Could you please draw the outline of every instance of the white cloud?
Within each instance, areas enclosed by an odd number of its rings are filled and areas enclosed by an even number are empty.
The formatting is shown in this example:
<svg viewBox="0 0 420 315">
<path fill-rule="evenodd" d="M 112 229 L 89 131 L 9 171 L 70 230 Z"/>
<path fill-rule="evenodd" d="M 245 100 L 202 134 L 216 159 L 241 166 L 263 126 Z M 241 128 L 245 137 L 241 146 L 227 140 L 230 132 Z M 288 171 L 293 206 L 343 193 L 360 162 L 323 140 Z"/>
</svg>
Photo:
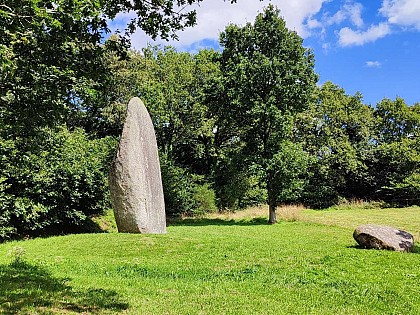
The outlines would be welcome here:
<svg viewBox="0 0 420 315">
<path fill-rule="evenodd" d="M 346 13 L 344 10 L 340 10 L 330 17 L 327 17 L 324 22 L 324 24 L 326 24 L 328 26 L 336 24 L 340 24 L 347 19 Z"/>
<path fill-rule="evenodd" d="M 185 47 L 204 39 L 210 39 L 217 40 L 221 31 L 230 23 L 243 25 L 247 22 L 253 22 L 258 12 L 271 3 L 275 5 L 281 10 L 281 14 L 284 18 L 289 29 L 294 30 L 300 35 L 304 37 L 308 35 L 304 21 L 319 12 L 323 4 L 331 0 L 297 0 L 293 1 L 283 0 L 240 0 L 235 4 L 230 4 L 230 1 L 218 0 L 206 0 L 199 4 L 192 7 L 197 10 L 197 26 L 178 33 L 179 41 L 163 42 L 166 44 L 170 44 L 177 47 Z M 132 38 L 132 43 L 135 48 L 140 48 L 145 46 L 151 39 L 141 31 L 137 31 Z"/>
<path fill-rule="evenodd" d="M 336 12 L 332 15 L 329 13 L 325 13 L 322 17 L 320 21 L 313 19 L 308 19 L 306 25 L 309 29 L 320 28 L 324 30 L 329 27 L 333 25 L 339 25 L 343 23 L 348 20 L 354 25 L 359 28 L 363 26 L 364 22 L 362 18 L 362 12 L 363 8 L 362 4 L 355 2 L 350 1 L 346 1 L 344 5 Z"/>
<path fill-rule="evenodd" d="M 326 54 L 330 51 L 331 47 L 331 44 L 329 43 L 323 43 L 322 46 L 322 48 L 325 54 Z"/>
<path fill-rule="evenodd" d="M 379 68 L 383 65 L 378 61 L 366 61 L 365 65 L 367 66 L 365 67 L 372 68 Z"/>
<path fill-rule="evenodd" d="M 342 46 L 347 46 L 362 45 L 367 43 L 376 41 L 378 39 L 386 36 L 391 33 L 390 26 L 386 23 L 379 23 L 381 24 L 371 26 L 370 28 L 365 31 L 355 30 L 357 31 L 351 29 L 347 27 L 341 29 L 338 34 L 339 36 L 339 44 Z"/>
<path fill-rule="evenodd" d="M 362 12 L 363 8 L 362 4 L 358 3 L 356 3 L 350 4 L 352 3 L 347 3 L 344 7 L 352 23 L 356 26 L 360 28 L 361 27 L 364 25 L 364 22 L 362 18 Z"/>
<path fill-rule="evenodd" d="M 318 28 L 322 28 L 323 26 L 321 22 L 315 19 L 309 18 L 307 21 L 306 26 L 310 29 Z"/>
<path fill-rule="evenodd" d="M 381 14 L 387 18 L 389 23 L 398 25 L 407 26 L 413 26 L 420 30 L 420 0 L 384 0 L 381 7 L 379 11 Z"/>
</svg>

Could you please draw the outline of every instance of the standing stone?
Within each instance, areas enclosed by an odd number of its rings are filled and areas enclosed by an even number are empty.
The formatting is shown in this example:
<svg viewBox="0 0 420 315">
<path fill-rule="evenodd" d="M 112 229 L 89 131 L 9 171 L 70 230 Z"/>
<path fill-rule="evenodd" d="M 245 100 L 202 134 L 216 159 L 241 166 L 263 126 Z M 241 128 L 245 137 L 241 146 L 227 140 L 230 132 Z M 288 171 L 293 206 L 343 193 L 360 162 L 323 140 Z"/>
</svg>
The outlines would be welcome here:
<svg viewBox="0 0 420 315">
<path fill-rule="evenodd" d="M 117 154 L 112 164 L 109 179 L 109 184 L 116 222 L 119 232 L 130 233 L 148 233 L 159 234 L 166 233 L 166 217 L 158 151 L 154 127 L 146 107 L 139 98 L 132 98 L 127 107 L 127 115 L 119 145 Z"/>
<path fill-rule="evenodd" d="M 409 233 L 405 231 L 396 229 L 391 227 L 376 225 L 367 224 L 357 227 L 353 234 L 354 238 L 361 247 L 371 249 L 381 249 L 399 251 L 412 251 L 414 246 L 414 240 L 413 236 Z"/>
</svg>

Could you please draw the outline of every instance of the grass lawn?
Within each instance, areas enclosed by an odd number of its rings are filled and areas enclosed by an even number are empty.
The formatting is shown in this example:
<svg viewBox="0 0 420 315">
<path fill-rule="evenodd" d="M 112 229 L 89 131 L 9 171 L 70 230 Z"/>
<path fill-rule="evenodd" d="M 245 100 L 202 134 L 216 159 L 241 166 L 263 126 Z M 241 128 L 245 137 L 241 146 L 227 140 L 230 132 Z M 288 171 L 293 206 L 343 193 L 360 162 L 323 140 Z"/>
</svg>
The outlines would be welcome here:
<svg viewBox="0 0 420 315">
<path fill-rule="evenodd" d="M 242 217 L 213 216 L 202 219 L 186 219 L 169 226 L 167 235 L 133 235 L 112 233 L 73 235 L 0 244 L 0 314 L 364 314 L 420 314 L 420 252 L 417 248 L 414 254 L 358 249 L 352 237 L 353 230 L 357 224 L 368 221 L 396 226 L 417 234 L 420 226 L 420 207 L 404 209 L 364 210 L 299 211 L 298 220 L 283 221 L 273 226 L 265 224 L 265 218 L 249 219 L 250 213 L 241 213 Z M 22 247 L 25 253 L 19 256 Z"/>
</svg>

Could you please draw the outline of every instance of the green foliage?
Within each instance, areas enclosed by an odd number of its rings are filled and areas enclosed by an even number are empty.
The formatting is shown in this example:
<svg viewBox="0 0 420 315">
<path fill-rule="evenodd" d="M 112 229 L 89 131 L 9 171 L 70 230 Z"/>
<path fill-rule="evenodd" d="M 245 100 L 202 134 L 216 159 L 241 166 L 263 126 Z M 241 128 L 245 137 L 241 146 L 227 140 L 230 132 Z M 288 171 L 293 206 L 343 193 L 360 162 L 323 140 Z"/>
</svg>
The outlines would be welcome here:
<svg viewBox="0 0 420 315">
<path fill-rule="evenodd" d="M 136 16 L 132 18 L 126 30 L 129 33 L 133 33 L 136 28 L 140 28 L 155 39 L 159 36 L 164 39 L 177 38 L 176 31 L 182 30 L 186 27 L 195 25 L 196 21 L 196 14 L 194 10 L 189 11 L 185 10 L 189 5 L 201 2 L 203 0 L 167 0 L 153 1 L 135 0 L 131 1 L 119 0 L 103 0 L 105 14 L 112 19 L 119 13 L 124 12 L 135 12 Z M 237 2 L 235 0 L 230 2 Z"/>
<path fill-rule="evenodd" d="M 26 153 L 15 149 L 21 144 L 17 141 L 7 147 L 3 146 L 3 157 L 9 162 L 4 164 L 0 174 L 3 180 L 0 186 L 0 197 L 3 201 L 0 210 L 0 219 L 2 223 L 0 231 L 1 239 L 30 235 L 36 235 L 67 232 L 81 230 L 88 221 L 88 216 L 101 212 L 109 206 L 107 182 L 108 168 L 116 143 L 110 137 L 91 141 L 81 129 L 70 132 L 64 128 L 57 130 L 45 129 L 31 146 L 25 143 Z"/>
<path fill-rule="evenodd" d="M 208 183 L 205 183 L 200 185 L 200 184 L 195 187 L 195 189 L 193 197 L 196 205 L 194 210 L 193 215 L 200 215 L 217 211 L 217 208 L 215 202 L 215 193 Z"/>
<path fill-rule="evenodd" d="M 210 171 L 214 149 L 213 142 L 213 122 L 209 114 L 209 110 L 203 101 L 204 86 L 219 70 L 212 60 L 216 52 L 204 50 L 195 55 L 183 52 L 177 52 L 173 47 L 165 47 L 162 51 L 157 47 L 147 47 L 142 53 L 130 52 L 128 60 L 122 61 L 115 59 L 109 60 L 114 71 L 115 84 L 108 89 L 111 96 L 120 100 L 113 107 L 118 108 L 119 104 L 128 102 L 131 97 L 136 96 L 140 97 L 145 103 L 151 116 L 155 128 L 159 149 L 178 165 L 191 169 L 195 173 L 208 175 Z"/>
<path fill-rule="evenodd" d="M 218 175 L 215 179 L 216 192 L 219 209 L 230 210 L 242 209 L 248 206 L 258 205 L 266 203 L 267 197 L 267 191 L 265 187 L 261 187 L 261 171 L 251 167 L 249 170 L 241 170 L 239 164 L 232 164 L 223 166 L 219 164 L 216 172 Z"/>
<path fill-rule="evenodd" d="M 248 23 L 244 26 L 229 25 L 220 37 L 220 42 L 223 49 L 220 60 L 221 74 L 220 84 L 215 86 L 221 88 L 219 100 L 217 106 L 223 110 L 215 111 L 219 116 L 216 122 L 216 128 L 223 130 L 223 125 L 229 126 L 226 136 L 222 136 L 230 147 L 235 146 L 241 149 L 243 168 L 249 168 L 252 164 L 266 174 L 259 179 L 264 180 L 268 195 L 268 203 L 275 208 L 277 202 L 285 198 L 286 190 L 291 191 L 287 185 L 280 185 L 277 178 L 288 177 L 284 174 L 279 176 L 280 171 L 274 171 L 272 164 L 279 160 L 274 157 L 292 152 L 283 152 L 282 144 L 291 137 L 295 116 L 308 106 L 317 77 L 314 71 L 314 62 L 312 52 L 303 47 L 301 38 L 295 33 L 287 29 L 278 9 L 271 5 L 256 17 L 254 24 Z M 294 184 L 287 182 L 293 186 L 299 186 L 298 182 Z M 230 150 L 226 152 L 235 152 L 235 150 Z M 287 180 L 292 179 L 289 175 Z"/>
<path fill-rule="evenodd" d="M 69 1 L 65 0 L 51 1 L 28 0 L 18 1 L 13 0 L 0 7 L 0 30 L 1 73 L 2 83 L 0 87 L 0 104 L 2 133 L 8 125 L 7 132 L 27 136 L 40 126 L 52 126 L 63 121 L 71 108 L 79 107 L 83 103 L 84 95 L 95 92 L 107 73 L 100 58 L 105 48 L 99 44 L 106 27 L 97 0 L 79 1 Z"/>
<path fill-rule="evenodd" d="M 415 204 L 420 202 L 419 197 L 420 192 L 419 187 L 420 151 L 416 140 L 406 138 L 400 141 L 387 144 L 387 143 L 379 145 L 375 153 L 376 159 L 371 171 L 376 172 L 377 178 L 376 184 L 377 186 L 377 195 L 384 200 L 405 205 L 410 204 Z"/>
<path fill-rule="evenodd" d="M 297 120 L 297 132 L 295 136 L 296 141 L 301 141 L 305 144 L 305 148 L 315 159 L 310 167 L 310 174 L 309 183 L 305 192 L 304 202 L 313 207 L 325 207 L 337 202 L 340 196 L 345 198 L 360 197 L 367 192 L 372 191 L 373 180 L 368 172 L 368 167 L 372 156 L 373 146 L 372 139 L 374 122 L 372 109 L 362 103 L 362 97 L 358 92 L 355 96 L 347 95 L 343 89 L 327 81 L 321 88 L 316 91 L 315 102 L 306 113 L 300 115 Z"/>
<path fill-rule="evenodd" d="M 106 97 L 106 89 L 112 79 L 104 57 L 105 53 L 111 50 L 121 56 L 125 56 L 125 51 L 129 45 L 128 37 L 138 26 L 154 37 L 158 35 L 164 38 L 175 37 L 175 31 L 195 24 L 195 11 L 178 10 L 177 6 L 185 8 L 202 0 L 126 1 L 90 0 L 85 1 L 75 0 L 42 1 L 38 0 L 12 0 L 0 6 L 0 76 L 2 84 L 0 86 L 0 103 L 1 119 L 5 125 L 12 124 L 10 132 L 29 133 L 33 131 L 33 126 L 52 126 L 66 121 L 80 126 L 84 118 L 95 124 L 101 124 L 102 109 L 108 106 L 113 100 Z M 128 26 L 126 35 L 103 46 L 104 38 L 109 31 L 108 26 L 109 19 L 114 19 L 119 12 L 135 12 L 137 15 Z"/>
<path fill-rule="evenodd" d="M 285 203 L 294 203 L 299 202 L 303 191 L 306 185 L 305 175 L 311 158 L 303 149 L 300 145 L 290 141 L 286 141 L 281 144 L 280 150 L 272 158 L 269 163 L 267 170 L 267 174 L 271 177 L 268 181 L 272 186 L 267 193 L 272 195 L 269 199 L 274 201 L 276 204 Z"/>
<path fill-rule="evenodd" d="M 420 136 L 420 105 L 418 104 L 410 107 L 400 98 L 396 98 L 395 101 L 388 99 L 384 99 L 378 103 L 375 112 L 377 136 L 377 141 L 380 143 L 393 143 L 401 141 L 406 138 L 412 139 Z"/>
<path fill-rule="evenodd" d="M 387 99 L 382 100 L 378 105 L 374 113 L 377 121 L 374 140 L 376 145 L 374 159 L 370 170 L 375 176 L 375 183 L 376 197 L 393 203 L 405 205 L 420 203 L 419 197 L 420 193 L 419 186 L 420 152 L 420 112 L 418 104 L 410 107 L 399 97 L 394 101 Z"/>
<path fill-rule="evenodd" d="M 171 216 L 180 215 L 201 215 L 208 212 L 216 211 L 215 198 L 215 193 L 210 187 L 208 183 L 203 182 L 202 176 L 190 173 L 186 169 L 176 166 L 173 161 L 168 159 L 164 154 L 160 159 L 166 211 L 167 215 Z"/>
</svg>

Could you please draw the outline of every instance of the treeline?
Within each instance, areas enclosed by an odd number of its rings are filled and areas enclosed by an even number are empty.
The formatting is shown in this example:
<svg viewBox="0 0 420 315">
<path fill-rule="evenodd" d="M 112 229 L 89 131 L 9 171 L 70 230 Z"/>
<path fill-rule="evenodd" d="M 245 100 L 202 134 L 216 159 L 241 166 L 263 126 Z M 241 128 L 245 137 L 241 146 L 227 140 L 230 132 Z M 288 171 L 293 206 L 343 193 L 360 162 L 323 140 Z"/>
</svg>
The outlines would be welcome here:
<svg viewBox="0 0 420 315">
<path fill-rule="evenodd" d="M 301 37 L 287 29 L 277 9 L 271 6 L 257 16 L 255 21 L 244 26 L 229 25 L 220 37 L 221 51 L 201 50 L 197 53 L 178 52 L 173 48 L 148 47 L 140 51 L 129 50 L 123 37 L 112 36 L 103 44 L 100 39 L 106 25 L 101 23 L 98 6 L 43 7 L 41 2 L 28 1 L 1 9 L 0 26 L 7 30 L 0 38 L 1 65 L 0 134 L 0 239 L 56 233 L 78 232 L 92 229 L 90 216 L 101 213 L 110 207 L 107 184 L 108 169 L 115 150 L 124 119 L 126 105 L 131 97 L 138 96 L 145 102 L 154 122 L 159 148 L 167 213 L 196 215 L 220 209 L 235 209 L 267 202 L 270 206 L 270 222 L 275 223 L 275 207 L 282 203 L 300 203 L 317 208 L 327 207 L 344 199 L 382 200 L 394 204 L 418 204 L 420 188 L 420 104 L 409 106 L 400 97 L 394 100 L 384 99 L 373 107 L 363 104 L 362 94 L 347 95 L 343 89 L 329 81 L 320 87 L 316 85 L 318 79 L 314 69 L 314 57 L 311 51 L 303 47 Z"/>
<path fill-rule="evenodd" d="M 223 53 L 211 50 L 202 50 L 195 54 L 179 52 L 170 47 L 163 48 L 150 47 L 140 52 L 130 51 L 128 60 L 122 61 L 113 60 L 115 87 L 122 105 L 133 95 L 142 96 L 151 114 L 155 125 L 161 157 L 168 212 L 172 214 L 182 213 L 199 214 L 205 211 L 217 209 L 234 209 L 268 202 L 267 173 L 262 167 L 271 168 L 277 177 L 277 203 L 302 203 L 310 207 L 321 208 L 330 206 L 345 199 L 380 200 L 395 205 L 410 205 L 420 203 L 420 104 L 409 106 L 400 98 L 382 100 L 374 106 L 365 105 L 361 94 L 349 95 L 340 87 L 330 82 L 312 88 L 308 103 L 291 117 L 280 117 L 288 130 L 269 130 L 269 134 L 282 133 L 264 149 L 263 137 L 267 128 L 263 122 L 270 113 L 256 107 L 242 108 L 237 104 L 227 104 L 221 66 Z M 269 162 L 263 161 L 265 151 L 277 147 Z M 197 193 L 197 189 L 202 189 L 206 194 Z M 236 110 L 249 111 L 241 114 Z M 253 97 L 251 94 L 239 97 Z M 209 187 L 214 193 L 208 192 Z"/>
</svg>

